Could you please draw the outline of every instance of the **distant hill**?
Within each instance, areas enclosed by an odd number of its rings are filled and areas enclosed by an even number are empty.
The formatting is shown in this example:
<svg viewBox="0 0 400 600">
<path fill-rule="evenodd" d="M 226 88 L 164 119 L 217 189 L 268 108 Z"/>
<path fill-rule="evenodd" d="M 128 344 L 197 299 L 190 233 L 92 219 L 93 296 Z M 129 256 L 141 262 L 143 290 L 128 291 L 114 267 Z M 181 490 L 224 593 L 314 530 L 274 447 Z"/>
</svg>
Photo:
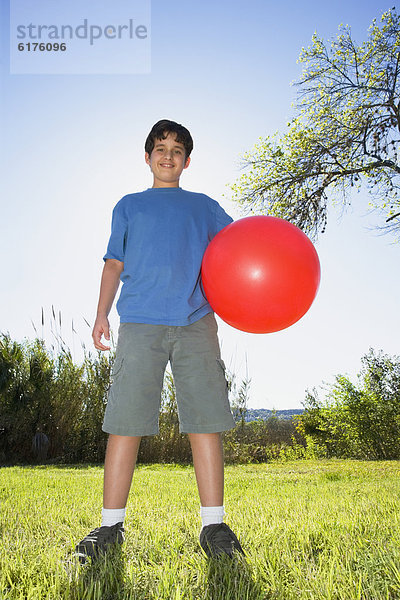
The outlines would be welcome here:
<svg viewBox="0 0 400 600">
<path fill-rule="evenodd" d="M 245 421 L 248 422 L 253 421 L 259 419 L 267 419 L 274 415 L 278 418 L 283 419 L 291 419 L 293 416 L 300 415 L 305 411 L 303 409 L 299 409 L 277 410 L 275 411 L 267 409 L 251 409 L 251 408 L 247 410 Z"/>
</svg>

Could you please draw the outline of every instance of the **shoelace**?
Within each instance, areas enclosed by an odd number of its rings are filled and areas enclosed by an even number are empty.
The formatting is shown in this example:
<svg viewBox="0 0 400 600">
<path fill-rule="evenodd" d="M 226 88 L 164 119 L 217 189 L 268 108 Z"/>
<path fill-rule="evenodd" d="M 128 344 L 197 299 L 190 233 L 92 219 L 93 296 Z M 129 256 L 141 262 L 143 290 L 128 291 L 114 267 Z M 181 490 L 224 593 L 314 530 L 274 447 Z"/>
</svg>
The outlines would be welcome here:
<svg viewBox="0 0 400 600">
<path fill-rule="evenodd" d="M 85 537 L 82 543 L 91 542 L 91 543 L 96 542 L 105 542 L 112 539 L 117 536 L 119 529 L 115 528 L 105 527 L 101 527 L 93 530 Z"/>
</svg>

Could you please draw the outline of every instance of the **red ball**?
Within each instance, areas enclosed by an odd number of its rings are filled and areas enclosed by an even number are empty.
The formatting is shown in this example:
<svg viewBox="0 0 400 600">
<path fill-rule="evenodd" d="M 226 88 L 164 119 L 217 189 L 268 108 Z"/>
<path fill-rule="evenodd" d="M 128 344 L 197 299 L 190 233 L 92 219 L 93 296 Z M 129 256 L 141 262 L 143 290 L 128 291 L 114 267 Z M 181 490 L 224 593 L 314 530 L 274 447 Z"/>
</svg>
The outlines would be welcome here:
<svg viewBox="0 0 400 600">
<path fill-rule="evenodd" d="M 213 310 L 226 322 L 237 329 L 253 333 L 266 333 L 275 332 L 287 328 L 299 320 L 309 309 L 317 293 L 320 280 L 320 265 L 317 253 L 311 241 L 300 229 L 283 219 L 265 216 L 254 216 L 241 219 L 228 225 L 215 236 L 208 246 L 204 255 L 202 265 L 202 279 L 204 292 Z"/>
</svg>

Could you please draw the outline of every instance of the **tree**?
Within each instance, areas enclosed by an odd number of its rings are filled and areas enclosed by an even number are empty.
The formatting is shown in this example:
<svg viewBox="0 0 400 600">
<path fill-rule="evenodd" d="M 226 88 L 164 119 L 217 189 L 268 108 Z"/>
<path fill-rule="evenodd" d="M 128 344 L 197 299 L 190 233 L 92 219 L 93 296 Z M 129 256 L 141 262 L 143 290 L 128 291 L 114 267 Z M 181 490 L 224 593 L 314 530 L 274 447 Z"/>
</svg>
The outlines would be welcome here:
<svg viewBox="0 0 400 600">
<path fill-rule="evenodd" d="M 299 62 L 305 64 L 301 79 L 297 82 L 298 92 L 294 117 L 288 124 L 288 131 L 283 135 L 276 134 L 260 140 L 253 150 L 244 155 L 244 166 L 249 167 L 232 187 L 234 200 L 243 205 L 247 211 L 278 216 L 287 219 L 314 237 L 326 229 L 328 201 L 351 204 L 352 192 L 366 186 L 371 196 L 371 207 L 384 212 L 386 223 L 383 228 L 396 232 L 400 231 L 400 168 L 397 151 L 400 128 L 400 20 L 394 8 L 382 14 L 380 25 L 374 20 L 369 30 L 368 39 L 359 46 L 352 40 L 350 26 L 340 26 L 337 38 L 332 41 L 330 47 L 315 33 L 310 47 L 301 51 Z"/>
</svg>

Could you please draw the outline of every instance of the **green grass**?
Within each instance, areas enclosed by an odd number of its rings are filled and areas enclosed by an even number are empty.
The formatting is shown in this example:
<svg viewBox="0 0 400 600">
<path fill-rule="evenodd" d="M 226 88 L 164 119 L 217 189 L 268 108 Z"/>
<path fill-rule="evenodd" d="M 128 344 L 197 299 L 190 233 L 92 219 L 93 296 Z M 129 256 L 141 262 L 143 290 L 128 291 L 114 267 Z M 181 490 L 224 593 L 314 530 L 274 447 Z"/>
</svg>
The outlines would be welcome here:
<svg viewBox="0 0 400 600">
<path fill-rule="evenodd" d="M 299 461 L 263 465 L 227 466 L 226 471 L 226 520 L 237 534 L 246 552 L 246 557 L 233 560 L 207 561 L 198 545 L 199 507 L 193 468 L 164 465 L 139 466 L 135 474 L 126 519 L 126 542 L 123 547 L 92 567 L 82 569 L 71 558 L 71 552 L 77 541 L 99 523 L 102 491 L 102 467 L 14 467 L 0 469 L 0 599 L 68 599 L 213 600 L 320 599 L 363 600 L 400 599 L 400 462 Z"/>
</svg>

